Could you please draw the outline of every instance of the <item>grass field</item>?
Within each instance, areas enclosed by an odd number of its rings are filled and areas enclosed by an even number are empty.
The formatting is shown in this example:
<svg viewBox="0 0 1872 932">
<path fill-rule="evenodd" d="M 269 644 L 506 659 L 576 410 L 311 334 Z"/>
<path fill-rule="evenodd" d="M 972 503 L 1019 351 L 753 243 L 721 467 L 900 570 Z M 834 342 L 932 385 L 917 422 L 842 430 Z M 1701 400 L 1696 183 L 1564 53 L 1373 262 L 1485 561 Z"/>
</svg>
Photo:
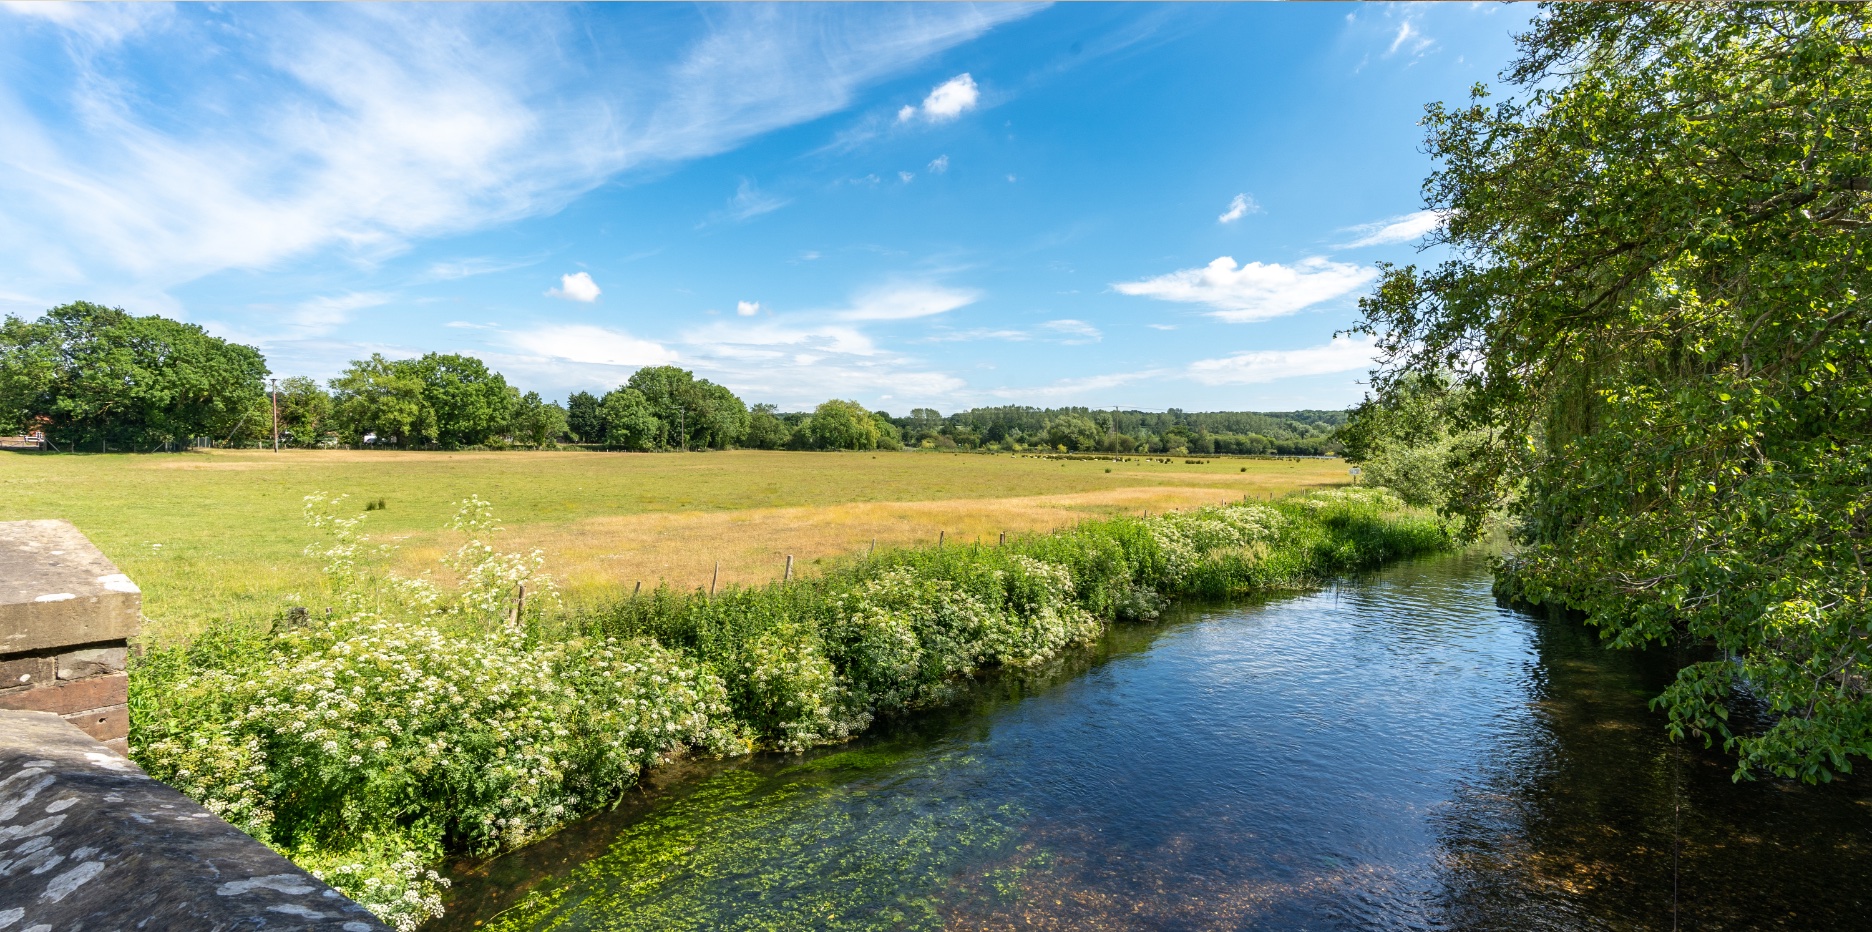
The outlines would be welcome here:
<svg viewBox="0 0 1872 932">
<path fill-rule="evenodd" d="M 428 569 L 456 541 L 440 530 L 459 500 L 474 493 L 492 502 L 506 529 L 495 543 L 503 549 L 541 548 L 572 602 L 598 600 L 636 585 L 708 586 L 718 560 L 722 586 L 776 580 L 792 553 L 797 573 L 811 572 L 813 564 L 867 549 L 946 540 L 961 545 L 1071 524 L 1089 517 L 1172 509 L 1344 483 L 1345 467 L 1337 460 L 1210 459 L 1207 463 L 1120 462 L 928 453 L 809 453 L 744 451 L 698 454 L 621 454 L 582 452 L 443 453 L 318 451 L 250 452 L 217 451 L 167 455 L 94 455 L 0 454 L 0 520 L 63 518 L 78 526 L 145 590 L 148 638 L 186 637 L 212 617 L 268 618 L 295 604 L 320 605 L 322 584 L 315 563 L 301 552 L 312 536 L 301 520 L 302 497 L 314 491 L 353 495 L 353 505 L 384 499 L 366 526 L 376 542 L 397 545 L 385 558 L 410 573 Z"/>
</svg>

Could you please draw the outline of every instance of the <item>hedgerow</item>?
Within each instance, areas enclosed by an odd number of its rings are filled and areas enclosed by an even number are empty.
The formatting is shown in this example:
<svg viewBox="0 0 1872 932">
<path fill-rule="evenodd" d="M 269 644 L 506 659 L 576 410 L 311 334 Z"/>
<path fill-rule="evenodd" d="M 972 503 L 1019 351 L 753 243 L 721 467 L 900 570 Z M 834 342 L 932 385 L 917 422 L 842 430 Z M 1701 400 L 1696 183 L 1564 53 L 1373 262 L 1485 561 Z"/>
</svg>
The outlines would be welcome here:
<svg viewBox="0 0 1872 932">
<path fill-rule="evenodd" d="M 433 869 L 448 855 L 486 856 L 521 845 L 617 798 L 646 768 L 683 753 L 744 754 L 759 749 L 793 751 L 842 740 L 867 728 L 874 718 L 941 703 L 983 670 L 1041 663 L 1097 637 L 1110 621 L 1154 617 L 1171 597 L 1213 598 L 1314 585 L 1328 576 L 1450 546 L 1444 526 L 1379 489 L 1342 489 L 1265 504 L 1244 502 L 1146 518 L 1114 518 L 993 546 L 886 551 L 810 579 L 709 594 L 662 589 L 575 616 L 560 612 L 539 554 L 502 553 L 485 542 L 496 530 L 487 503 L 470 498 L 452 525 L 469 538 L 446 562 L 453 584 L 371 571 L 361 517 L 341 515 L 342 499 L 307 498 L 307 521 L 326 538 L 307 552 L 320 560 L 337 598 L 327 613 L 298 613 L 266 632 L 221 625 L 188 645 L 153 648 L 132 675 L 133 757 L 149 771 L 324 878 L 402 930 L 440 914 L 442 879 Z"/>
</svg>

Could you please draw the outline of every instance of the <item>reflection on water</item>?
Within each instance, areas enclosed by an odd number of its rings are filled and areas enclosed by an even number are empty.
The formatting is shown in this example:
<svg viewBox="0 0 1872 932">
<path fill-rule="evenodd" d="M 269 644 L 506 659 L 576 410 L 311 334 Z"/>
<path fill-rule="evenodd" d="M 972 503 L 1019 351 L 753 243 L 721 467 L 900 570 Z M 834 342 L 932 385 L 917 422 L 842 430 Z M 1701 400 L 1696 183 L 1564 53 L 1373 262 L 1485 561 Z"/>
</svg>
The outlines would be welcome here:
<svg viewBox="0 0 1872 932">
<path fill-rule="evenodd" d="M 819 753 L 669 769 L 622 806 L 533 847 L 461 875 L 442 929 L 1438 929 L 1865 929 L 1872 901 L 1872 793 L 1853 781 L 1820 788 L 1769 782 L 1735 785 L 1721 756 L 1670 745 L 1646 703 L 1671 676 L 1672 657 L 1605 652 L 1581 626 L 1504 609 L 1490 597 L 1486 561 L 1472 556 L 1419 562 L 1324 592 L 1245 606 L 1193 608 L 1159 624 L 1118 629 L 1096 651 L 1047 671 L 987 683 L 968 706 L 898 724 L 862 744 Z"/>
</svg>

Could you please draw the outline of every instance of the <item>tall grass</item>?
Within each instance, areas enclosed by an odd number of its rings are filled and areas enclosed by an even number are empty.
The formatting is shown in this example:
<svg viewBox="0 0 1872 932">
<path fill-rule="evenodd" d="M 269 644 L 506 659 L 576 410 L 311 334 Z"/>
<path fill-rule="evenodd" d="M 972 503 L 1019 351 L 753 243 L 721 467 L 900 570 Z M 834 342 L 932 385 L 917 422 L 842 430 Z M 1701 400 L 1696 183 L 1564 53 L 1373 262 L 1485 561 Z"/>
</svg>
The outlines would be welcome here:
<svg viewBox="0 0 1872 932">
<path fill-rule="evenodd" d="M 1040 663 L 1093 639 L 1112 621 L 1152 617 L 1173 597 L 1213 598 L 1312 586 L 1331 576 L 1449 547 L 1446 528 L 1381 490 L 1338 488 L 1267 503 L 1239 503 L 1149 517 L 1100 520 L 988 547 L 973 545 L 892 550 L 838 564 L 815 578 L 708 594 L 664 588 L 577 613 L 557 612 L 537 554 L 503 554 L 481 542 L 494 530 L 484 503 L 471 499 L 455 523 L 470 540 L 448 560 L 455 587 L 372 571 L 360 523 L 315 496 L 307 513 L 329 540 L 308 550 L 320 559 L 338 604 L 270 631 L 219 625 L 186 646 L 152 650 L 132 675 L 133 755 L 145 768 L 310 868 L 402 929 L 439 913 L 437 863 L 450 854 L 488 855 L 520 844 L 617 798 L 646 767 L 677 754 L 793 750 L 843 740 L 882 716 L 940 703 L 984 669 Z"/>
</svg>

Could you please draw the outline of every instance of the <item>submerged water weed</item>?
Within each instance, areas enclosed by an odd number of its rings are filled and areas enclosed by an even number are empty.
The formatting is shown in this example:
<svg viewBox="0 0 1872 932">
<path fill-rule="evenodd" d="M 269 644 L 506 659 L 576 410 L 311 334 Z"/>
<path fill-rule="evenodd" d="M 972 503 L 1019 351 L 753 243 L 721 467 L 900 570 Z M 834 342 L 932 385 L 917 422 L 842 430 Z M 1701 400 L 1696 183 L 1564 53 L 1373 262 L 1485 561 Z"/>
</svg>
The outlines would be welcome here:
<svg viewBox="0 0 1872 932">
<path fill-rule="evenodd" d="M 720 774 L 620 833 L 606 851 L 539 889 L 486 925 L 490 931 L 566 929 L 623 932 L 631 930 L 941 930 L 947 887 L 954 874 L 972 862 L 1019 859 L 1014 843 L 1022 813 L 1014 807 L 969 802 L 932 808 L 925 797 L 941 781 L 975 764 L 951 756 L 912 763 L 887 784 L 873 784 L 828 772 L 826 782 L 800 782 L 737 770 Z M 723 878 L 735 878 L 725 894 Z"/>
<path fill-rule="evenodd" d="M 341 498 L 307 497 L 307 521 L 324 536 L 306 552 L 319 560 L 336 598 L 332 610 L 275 633 L 218 626 L 191 645 L 156 649 L 140 661 L 132 679 L 133 755 L 148 771 L 306 865 L 402 930 L 438 911 L 440 880 L 428 871 L 446 856 L 491 854 L 515 847 L 616 799 L 648 767 L 673 754 L 740 754 L 758 747 L 794 751 L 844 740 L 868 727 L 875 716 L 941 703 L 980 670 L 1053 663 L 1117 618 L 1151 618 L 1173 596 L 1220 596 L 1315 584 L 1331 574 L 1450 546 L 1444 526 L 1379 489 L 1315 492 L 1276 504 L 1243 503 L 1151 517 L 1098 521 L 993 547 L 899 550 L 833 567 L 820 577 L 710 595 L 662 589 L 577 618 L 561 614 L 540 553 L 502 553 L 486 541 L 498 531 L 488 502 L 470 497 L 450 525 L 467 540 L 444 560 L 447 581 L 377 572 L 361 514 L 343 514 Z M 872 916 L 852 928 L 933 923 L 933 912 L 906 900 L 893 917 Z M 825 917 L 794 916 L 807 926 L 838 927 L 837 903 Z M 800 867 L 836 856 L 815 848 L 792 854 Z M 678 925 L 702 914 L 671 904 Z M 930 832 L 966 833 L 968 826 L 943 825 Z M 862 879 L 887 876 L 857 865 Z"/>
</svg>

